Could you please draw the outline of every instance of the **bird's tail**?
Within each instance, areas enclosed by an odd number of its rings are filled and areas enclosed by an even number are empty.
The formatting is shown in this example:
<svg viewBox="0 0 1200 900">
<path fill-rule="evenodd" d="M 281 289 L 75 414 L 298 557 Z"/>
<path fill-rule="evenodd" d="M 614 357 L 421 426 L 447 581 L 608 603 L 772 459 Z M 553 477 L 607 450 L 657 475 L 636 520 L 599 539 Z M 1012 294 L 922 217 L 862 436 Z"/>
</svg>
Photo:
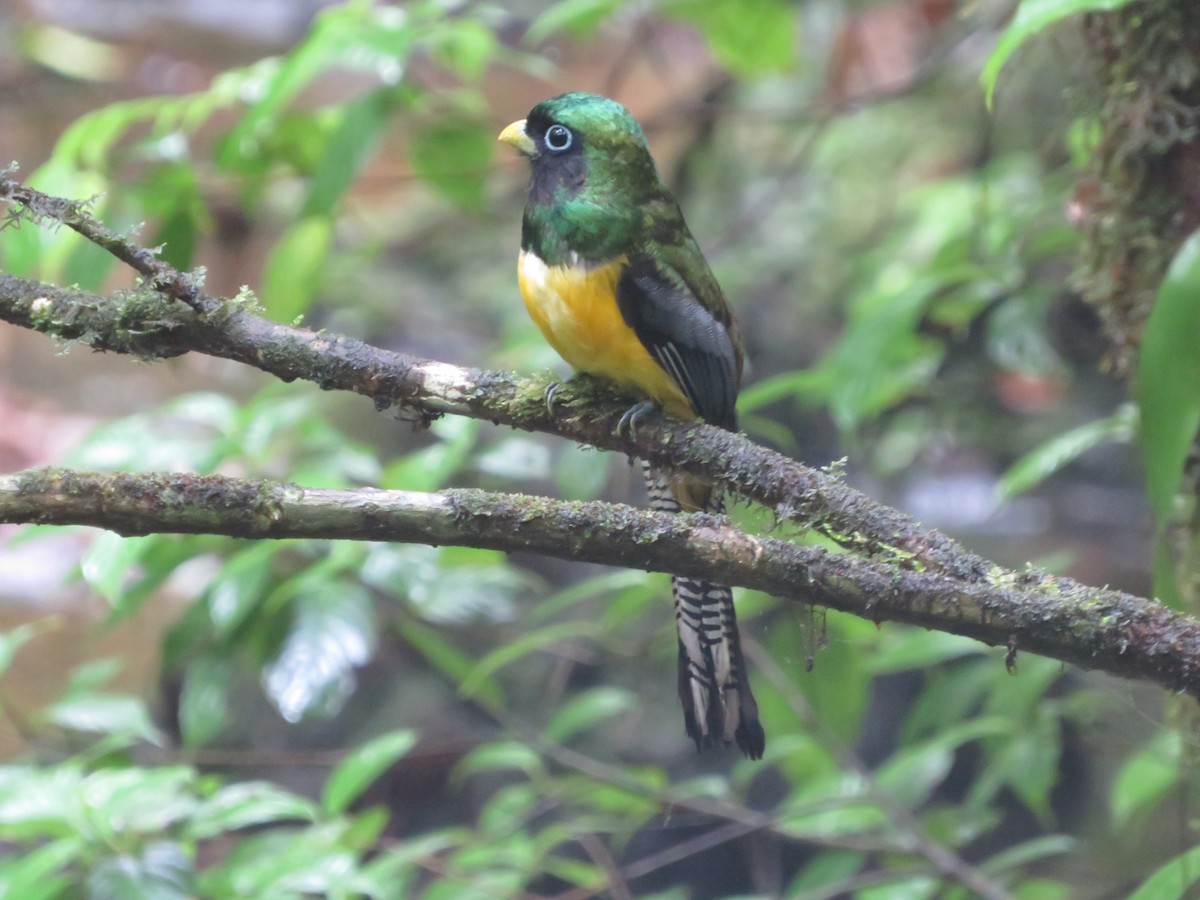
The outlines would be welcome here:
<svg viewBox="0 0 1200 900">
<path fill-rule="evenodd" d="M 700 749 L 713 745 L 718 738 L 728 743 L 734 740 L 745 755 L 755 760 L 763 756 L 765 737 L 743 659 L 731 589 L 719 584 L 673 575 L 672 582 L 678 637 L 678 684 L 687 733 Z M 709 486 L 685 476 L 671 476 L 644 464 L 644 473 L 652 510 L 677 513 L 685 509 L 719 512 L 723 505 Z"/>
</svg>

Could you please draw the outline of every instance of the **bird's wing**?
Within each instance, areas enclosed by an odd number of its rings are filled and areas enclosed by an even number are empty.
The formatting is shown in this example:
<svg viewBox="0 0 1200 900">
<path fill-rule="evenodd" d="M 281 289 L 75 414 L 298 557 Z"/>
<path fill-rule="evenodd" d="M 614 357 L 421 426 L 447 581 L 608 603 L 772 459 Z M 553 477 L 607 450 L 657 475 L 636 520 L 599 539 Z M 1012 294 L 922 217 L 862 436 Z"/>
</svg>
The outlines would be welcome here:
<svg viewBox="0 0 1200 900">
<path fill-rule="evenodd" d="M 713 304 L 703 304 L 674 267 L 649 253 L 633 255 L 617 286 L 617 302 L 623 318 L 657 362 L 677 383 L 698 415 L 708 422 L 730 430 L 736 430 L 736 400 L 740 377 L 740 352 L 731 331 L 732 323 L 718 317 L 725 304 L 720 297 L 714 314 Z"/>
</svg>

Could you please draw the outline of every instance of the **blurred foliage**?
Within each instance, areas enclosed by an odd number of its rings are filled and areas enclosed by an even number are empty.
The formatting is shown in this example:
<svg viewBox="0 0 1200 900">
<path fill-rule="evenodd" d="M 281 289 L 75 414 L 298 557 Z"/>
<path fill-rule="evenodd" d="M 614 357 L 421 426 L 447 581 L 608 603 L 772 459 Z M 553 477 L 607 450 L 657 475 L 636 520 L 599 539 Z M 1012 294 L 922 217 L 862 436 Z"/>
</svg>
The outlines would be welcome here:
<svg viewBox="0 0 1200 900">
<path fill-rule="evenodd" d="M 1188 749 L 1179 729 L 1146 727 L 1111 779 L 1078 783 L 1078 743 L 1099 717 L 1105 694 L 1050 661 L 1022 655 L 1011 678 L 1002 653 L 957 637 L 785 607 L 757 594 L 741 598 L 742 626 L 770 739 L 763 763 L 689 754 L 675 708 L 665 578 L 617 571 L 573 582 L 554 566 L 475 550 L 306 541 L 248 542 L 201 536 L 101 537 L 90 541 L 76 573 L 118 623 L 169 593 L 184 609 L 164 640 L 159 696 L 153 704 L 112 687 L 122 662 L 108 657 L 76 669 L 62 692 L 19 726 L 29 752 L 0 769 L 0 895 L 27 897 L 490 897 L 523 895 L 970 897 L 972 877 L 1032 899 L 1073 896 L 1070 873 L 1100 865 L 1109 884 L 1148 897 L 1184 896 L 1199 867 L 1190 831 L 1170 834 L 1144 856 L 1104 854 L 1144 842 L 1187 781 Z M 444 349 L 442 329 L 460 328 L 506 366 L 553 365 L 512 297 L 517 190 L 489 177 L 497 122 L 487 81 L 501 71 L 560 81 L 549 59 L 598 47 L 622 34 L 685 28 L 711 55 L 703 101 L 662 115 L 663 120 L 703 118 L 667 172 L 741 317 L 758 367 L 740 402 L 748 432 L 815 460 L 845 446 L 868 476 L 887 479 L 946 466 L 937 448 L 984 448 L 1008 475 L 989 484 L 1007 501 L 1080 464 L 1102 444 L 1131 442 L 1137 416 L 1108 393 L 1083 403 L 1096 357 L 1067 348 L 1051 326 L 1078 240 L 1061 213 L 1073 174 L 1093 150 L 1087 110 L 981 138 L 980 67 L 989 99 L 1000 77 L 1037 80 L 1035 37 L 1060 18 L 1124 5 L 1096 0 L 1023 0 L 987 59 L 953 60 L 987 24 L 926 4 L 565 0 L 513 12 L 483 3 L 419 0 L 397 6 L 354 1 L 326 8 L 291 50 L 223 72 L 198 93 L 117 101 L 79 117 L 30 179 L 43 191 L 95 200 L 95 213 L 116 230 L 137 226 L 174 266 L 195 266 L 218 227 L 214 199 L 232 195 L 242 216 L 273 225 L 257 293 L 270 316 L 350 328 L 383 342 L 397 313 L 416 346 Z M 326 487 L 369 485 L 428 492 L 455 483 L 593 497 L 624 471 L 596 453 L 446 418 L 413 438 L 368 440 L 309 386 L 269 386 L 244 397 L 207 389 L 97 428 L 66 461 L 76 467 L 221 472 Z M 1155 509 L 1170 502 L 1195 425 L 1194 397 L 1181 384 L 1191 366 L 1193 252 L 1164 281 L 1138 390 Z M 117 277 L 111 259 L 68 232 L 20 228 L 0 233 L 0 261 L 8 272 L 98 289 Z M 929 73 L 916 50 L 896 83 L 873 76 L 865 42 L 897 10 L 919 9 L 940 63 Z M 382 155 L 402 159 L 403 213 L 355 189 Z M 0 675 L 55 624 L 48 617 L 0 635 Z M 1108 792 L 1106 804 L 1080 802 L 1078 791 Z M 29 43 L 30 58 L 48 59 L 46 43 Z M 238 758 L 268 773 L 247 778 Z"/>
<path fill-rule="evenodd" d="M 1011 56 L 1020 46 L 1043 32 L 1050 26 L 1064 18 L 1091 12 L 1106 12 L 1120 9 L 1130 5 L 1135 0 L 1021 0 L 1011 21 L 997 40 L 995 48 L 982 68 L 981 80 L 990 106 L 1001 70 Z"/>
</svg>

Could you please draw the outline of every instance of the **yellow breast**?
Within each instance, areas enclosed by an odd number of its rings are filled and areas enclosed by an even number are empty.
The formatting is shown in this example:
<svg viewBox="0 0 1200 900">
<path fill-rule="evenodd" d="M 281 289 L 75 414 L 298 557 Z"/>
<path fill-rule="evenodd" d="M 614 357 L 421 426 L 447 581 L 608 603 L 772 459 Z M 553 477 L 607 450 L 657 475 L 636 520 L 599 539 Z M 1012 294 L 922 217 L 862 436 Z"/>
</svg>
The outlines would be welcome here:
<svg viewBox="0 0 1200 900">
<path fill-rule="evenodd" d="M 522 250 L 518 266 L 519 285 L 527 310 L 549 343 L 574 368 L 612 381 L 632 392 L 648 396 L 673 415 L 684 418 L 695 417 L 693 409 L 675 381 L 653 358 L 622 317 L 616 301 L 616 285 L 628 262 L 623 257 L 594 268 L 579 266 L 547 266 L 536 254 Z"/>
</svg>

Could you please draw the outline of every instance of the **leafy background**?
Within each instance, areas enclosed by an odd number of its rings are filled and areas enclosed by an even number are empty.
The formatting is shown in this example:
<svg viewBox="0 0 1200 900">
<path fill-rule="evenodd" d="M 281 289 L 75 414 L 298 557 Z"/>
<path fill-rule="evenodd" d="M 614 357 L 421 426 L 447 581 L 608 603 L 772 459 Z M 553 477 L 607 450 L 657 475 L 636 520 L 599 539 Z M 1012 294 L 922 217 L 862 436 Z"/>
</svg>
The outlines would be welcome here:
<svg viewBox="0 0 1200 900">
<path fill-rule="evenodd" d="M 0 4 L 0 155 L 44 191 L 94 200 L 95 213 L 184 268 L 205 267 L 210 292 L 256 298 L 268 315 L 450 362 L 533 371 L 561 366 L 524 316 L 513 278 L 525 167 L 493 146 L 498 129 L 560 89 L 601 90 L 633 108 L 744 326 L 752 362 L 740 409 L 749 435 L 815 465 L 841 464 L 853 483 L 1008 566 L 1026 563 L 1148 595 L 1152 544 L 1128 383 L 1106 372 L 1108 346 L 1096 314 L 1070 287 L 1080 242 L 1067 211 L 1073 185 L 1094 151 L 1093 63 L 1082 50 L 1077 15 L 1124 4 L 1062 0 L 987 3 L 565 0 L 557 3 L 173 2 L 150 5 L 109 0 L 86 5 Z M 744 593 L 738 605 L 769 740 L 763 763 L 691 750 L 679 722 L 666 577 L 456 548 L 157 535 L 129 540 L 82 530 L 6 529 L 0 552 L 0 894 L 17 897 L 358 896 L 969 897 L 988 886 L 1024 897 L 1184 896 L 1200 869 L 1190 819 L 1187 712 L 1153 688 L 1082 673 L 1024 653 L 1010 676 L 1000 649 Z M 0 329 L 0 459 L 6 470 L 53 462 L 92 468 L 211 471 L 323 486 L 370 485 L 428 491 L 450 484 L 641 502 L 635 469 L 591 450 L 450 418 L 418 433 L 355 398 L 277 384 L 220 360 L 184 358 L 148 369 Z M 1155 510 L 1168 506 L 1196 422 L 1196 398 L 1155 393 L 1195 367 L 1181 343 L 1195 249 L 1182 252 L 1163 291 L 1165 320 L 1146 334 L 1158 367 L 1141 384 Z M 0 232 L 0 261 L 7 272 L 103 290 L 127 285 L 131 276 L 69 233 L 24 227 Z M 1150 422 L 1174 422 L 1182 409 L 1192 427 L 1153 439 Z"/>
</svg>

